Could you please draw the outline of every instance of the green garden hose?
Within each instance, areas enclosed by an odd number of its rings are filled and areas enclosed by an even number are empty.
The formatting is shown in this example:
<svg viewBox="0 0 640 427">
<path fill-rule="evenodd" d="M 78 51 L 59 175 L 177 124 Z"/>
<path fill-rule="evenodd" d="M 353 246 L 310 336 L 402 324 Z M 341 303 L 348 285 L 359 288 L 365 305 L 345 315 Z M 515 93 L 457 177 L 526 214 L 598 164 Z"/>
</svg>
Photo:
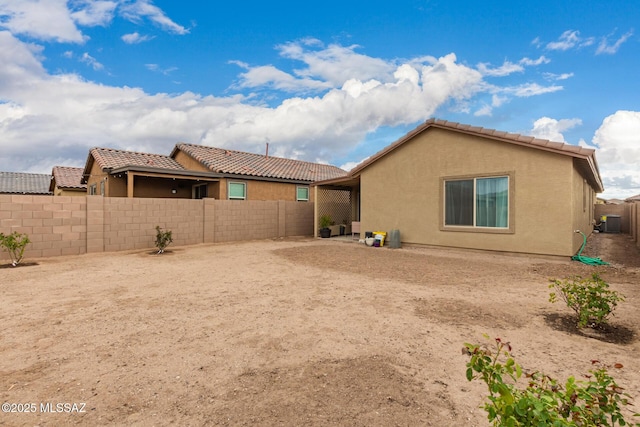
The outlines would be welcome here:
<svg viewBox="0 0 640 427">
<path fill-rule="evenodd" d="M 579 230 L 575 230 L 576 233 L 580 233 L 583 237 L 583 243 L 578 253 L 571 258 L 572 260 L 581 262 L 588 265 L 609 265 L 609 263 L 604 261 L 599 258 L 586 257 L 581 255 L 586 245 L 587 241 L 587 236 Z"/>
</svg>

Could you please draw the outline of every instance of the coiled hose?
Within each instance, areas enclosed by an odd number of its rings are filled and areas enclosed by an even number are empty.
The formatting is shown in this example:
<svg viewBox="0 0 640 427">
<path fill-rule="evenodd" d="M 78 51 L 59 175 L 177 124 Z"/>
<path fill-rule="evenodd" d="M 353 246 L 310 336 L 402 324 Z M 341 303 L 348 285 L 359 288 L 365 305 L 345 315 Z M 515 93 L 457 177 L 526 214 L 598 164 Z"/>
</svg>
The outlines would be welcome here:
<svg viewBox="0 0 640 427">
<path fill-rule="evenodd" d="M 581 255 L 586 245 L 587 237 L 584 233 L 579 230 L 575 230 L 576 233 L 580 233 L 583 237 L 583 243 L 578 253 L 571 258 L 572 260 L 581 262 L 588 265 L 609 265 L 609 263 L 604 261 L 599 258 L 586 257 Z"/>
</svg>

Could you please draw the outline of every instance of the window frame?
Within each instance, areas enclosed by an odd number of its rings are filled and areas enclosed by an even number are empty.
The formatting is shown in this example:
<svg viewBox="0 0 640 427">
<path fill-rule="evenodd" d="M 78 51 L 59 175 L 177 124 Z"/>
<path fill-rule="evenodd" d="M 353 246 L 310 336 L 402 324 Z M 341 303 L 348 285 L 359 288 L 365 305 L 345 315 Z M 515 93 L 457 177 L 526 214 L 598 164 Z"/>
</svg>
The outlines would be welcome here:
<svg viewBox="0 0 640 427">
<path fill-rule="evenodd" d="M 97 195 L 97 184 L 94 183 L 94 184 L 89 185 L 89 195 Z"/>
<path fill-rule="evenodd" d="M 310 197 L 310 190 L 309 186 L 296 186 L 296 201 L 299 201 L 308 202 Z M 306 190 L 306 198 L 300 198 L 299 195 L 299 191 L 302 189 Z"/>
<path fill-rule="evenodd" d="M 515 173 L 511 171 L 498 173 L 465 175 L 440 177 L 440 199 L 441 204 L 439 225 L 441 231 L 465 232 L 478 233 L 505 234 L 515 234 Z M 508 194 L 508 198 L 507 207 L 508 211 L 507 216 L 507 227 L 497 227 L 479 226 L 475 225 L 477 221 L 477 179 L 487 179 L 488 178 L 507 178 Z M 472 217 L 473 221 L 473 225 L 446 225 L 446 183 L 450 181 L 463 181 L 465 180 L 473 180 L 473 212 Z"/>
<path fill-rule="evenodd" d="M 232 200 L 246 200 L 247 198 L 247 186 L 246 182 L 234 181 L 229 181 L 227 187 L 227 199 Z M 232 197 L 231 194 L 231 188 L 232 184 L 235 184 L 242 185 L 244 189 L 243 193 L 243 197 Z"/>
</svg>

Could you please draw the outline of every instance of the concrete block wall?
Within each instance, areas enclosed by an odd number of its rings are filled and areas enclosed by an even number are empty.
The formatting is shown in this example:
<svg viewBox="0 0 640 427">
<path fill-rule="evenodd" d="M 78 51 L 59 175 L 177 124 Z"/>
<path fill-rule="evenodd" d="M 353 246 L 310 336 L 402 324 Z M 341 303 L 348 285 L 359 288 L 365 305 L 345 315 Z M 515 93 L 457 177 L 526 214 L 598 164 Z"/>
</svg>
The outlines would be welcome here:
<svg viewBox="0 0 640 427">
<path fill-rule="evenodd" d="M 104 251 L 114 251 L 153 248 L 156 234 L 155 226 L 159 226 L 164 230 L 172 230 L 173 245 L 189 245 L 203 242 L 204 205 L 202 200 L 151 198 L 104 198 L 104 222 L 103 226 L 104 244 Z"/>
<path fill-rule="evenodd" d="M 8 234 L 14 231 L 27 234 L 32 243 L 27 246 L 24 259 L 88 253 L 154 248 L 156 224 L 165 230 L 172 230 L 175 246 L 221 242 L 264 239 L 291 236 L 313 236 L 313 203 L 286 201 L 240 201 L 205 199 L 201 200 L 176 199 L 122 198 L 95 196 L 74 197 L 60 196 L 0 195 L 0 232 Z M 9 258 L 5 251 L 0 251 L 0 262 L 5 263 Z"/>
<path fill-rule="evenodd" d="M 285 217 L 284 221 L 286 225 L 285 234 L 287 236 L 291 236 L 314 235 L 314 206 L 312 203 L 300 202 L 288 202 L 286 206 Z"/>
<path fill-rule="evenodd" d="M 273 238 L 278 237 L 278 201 L 251 201 L 229 200 L 218 200 L 216 203 L 216 210 L 214 222 L 215 230 L 215 242 L 222 242 Z"/>
<path fill-rule="evenodd" d="M 604 215 L 619 215 L 621 222 L 621 233 L 630 233 L 631 225 L 631 218 L 630 214 L 631 210 L 631 203 L 624 203 L 622 204 L 615 205 L 613 204 L 596 204 L 594 211 L 594 218 L 598 224 L 600 222 L 600 218 Z"/>
<path fill-rule="evenodd" d="M 86 199 L 81 197 L 61 196 L 0 195 L 0 232 L 7 234 L 14 232 L 27 234 L 31 242 L 25 252 L 25 257 L 35 258 L 65 255 L 74 255 L 86 253 L 87 231 Z M 4 262 L 10 259 L 8 255 L 3 249 L 0 253 L 0 261 Z"/>
</svg>

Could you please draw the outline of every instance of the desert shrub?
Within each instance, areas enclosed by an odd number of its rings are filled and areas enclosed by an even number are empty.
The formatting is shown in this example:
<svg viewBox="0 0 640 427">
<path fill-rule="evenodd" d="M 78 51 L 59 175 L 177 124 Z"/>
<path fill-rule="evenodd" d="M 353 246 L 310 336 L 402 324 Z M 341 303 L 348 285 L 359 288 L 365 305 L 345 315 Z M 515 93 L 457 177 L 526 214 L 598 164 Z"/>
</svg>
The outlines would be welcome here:
<svg viewBox="0 0 640 427">
<path fill-rule="evenodd" d="M 172 242 L 172 233 L 170 230 L 164 231 L 159 227 L 161 226 L 156 226 L 156 236 L 155 245 L 158 249 L 158 254 L 162 254 L 167 246 Z"/>
<path fill-rule="evenodd" d="M 609 285 L 605 281 L 601 279 L 596 272 L 589 278 L 583 278 L 579 276 L 562 280 L 554 279 L 549 287 L 556 290 L 550 294 L 549 302 L 557 302 L 559 296 L 566 302 L 567 306 L 574 310 L 578 318 L 578 325 L 581 329 L 586 326 L 597 327 L 607 323 L 607 319 L 613 312 L 618 303 L 624 301 L 624 296 L 615 291 L 609 289 Z"/>
<path fill-rule="evenodd" d="M 489 421 L 495 426 L 523 426 L 554 426 L 558 427 L 599 426 L 623 426 L 628 425 L 621 412 L 622 407 L 630 404 L 630 397 L 620 388 L 609 374 L 606 366 L 597 361 L 592 361 L 593 365 L 598 365 L 585 380 L 576 380 L 572 375 L 562 386 L 557 380 L 539 372 L 525 373 L 520 365 L 516 363 L 511 353 L 511 345 L 496 337 L 494 349 L 489 349 L 488 345 L 465 344 L 464 350 L 471 358 L 467 364 L 466 376 L 469 381 L 480 378 L 487 386 L 489 394 L 487 400 L 482 407 L 487 412 Z M 517 388 L 517 382 L 524 375 L 528 385 L 523 389 Z M 616 363 L 615 368 L 621 369 L 622 365 Z"/>
<path fill-rule="evenodd" d="M 4 235 L 3 233 L 0 233 L 0 247 L 4 248 L 8 252 L 12 262 L 12 266 L 16 266 L 22 261 L 26 247 L 31 242 L 26 234 L 22 234 L 14 231 L 14 232 L 8 235 Z"/>
</svg>

